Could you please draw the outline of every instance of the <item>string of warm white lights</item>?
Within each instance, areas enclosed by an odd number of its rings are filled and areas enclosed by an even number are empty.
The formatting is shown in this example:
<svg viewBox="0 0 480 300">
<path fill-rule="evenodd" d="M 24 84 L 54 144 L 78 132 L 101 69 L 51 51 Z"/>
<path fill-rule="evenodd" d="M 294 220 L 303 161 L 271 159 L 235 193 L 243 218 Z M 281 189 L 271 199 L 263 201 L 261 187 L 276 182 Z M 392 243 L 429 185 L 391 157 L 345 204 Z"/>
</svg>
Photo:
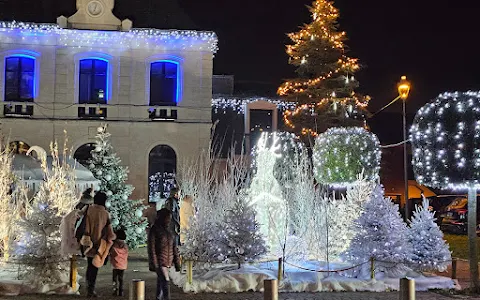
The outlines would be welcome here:
<svg viewBox="0 0 480 300">
<path fill-rule="evenodd" d="M 127 32 L 119 31 L 100 31 L 86 30 L 64 29 L 55 24 L 40 24 L 17 22 L 0 22 L 0 36 L 8 36 L 10 39 L 3 39 L 10 43 L 14 43 L 22 41 L 26 41 L 30 44 L 50 45 L 54 44 L 66 46 L 81 47 L 91 47 L 128 48 L 137 49 L 135 48 L 184 49 L 192 49 L 209 51 L 215 53 L 218 49 L 218 39 L 214 32 L 206 31 L 178 30 L 138 29 L 133 29 Z"/>
<path fill-rule="evenodd" d="M 335 187 L 344 187 L 349 185 L 356 181 L 359 174 L 363 173 L 365 179 L 371 181 L 377 181 L 379 177 L 381 153 L 379 140 L 376 135 L 360 127 L 341 127 L 337 128 L 331 128 L 317 137 L 313 151 L 314 172 L 317 182 Z"/>
<path fill-rule="evenodd" d="M 420 109 L 415 117 L 411 130 L 411 137 L 413 153 L 413 158 L 412 162 L 415 175 L 418 182 L 425 185 L 438 188 L 463 189 L 474 188 L 480 190 L 480 92 L 466 92 L 444 93 Z"/>
</svg>

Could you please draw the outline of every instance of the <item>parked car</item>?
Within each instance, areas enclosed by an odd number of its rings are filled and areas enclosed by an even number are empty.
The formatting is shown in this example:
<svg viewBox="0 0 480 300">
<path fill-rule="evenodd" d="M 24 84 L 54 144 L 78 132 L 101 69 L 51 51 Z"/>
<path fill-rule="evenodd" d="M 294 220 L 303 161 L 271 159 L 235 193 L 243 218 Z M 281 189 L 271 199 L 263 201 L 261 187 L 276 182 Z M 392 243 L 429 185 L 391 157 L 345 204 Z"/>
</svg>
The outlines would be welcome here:
<svg viewBox="0 0 480 300">
<path fill-rule="evenodd" d="M 468 230 L 468 201 L 466 197 L 456 197 L 445 209 L 440 215 L 441 220 L 440 227 L 442 231 L 457 234 L 467 234 Z M 480 224 L 480 210 L 477 209 L 477 234 L 480 233 L 478 224 Z M 478 197 L 477 199 L 477 206 L 478 208 Z"/>
</svg>

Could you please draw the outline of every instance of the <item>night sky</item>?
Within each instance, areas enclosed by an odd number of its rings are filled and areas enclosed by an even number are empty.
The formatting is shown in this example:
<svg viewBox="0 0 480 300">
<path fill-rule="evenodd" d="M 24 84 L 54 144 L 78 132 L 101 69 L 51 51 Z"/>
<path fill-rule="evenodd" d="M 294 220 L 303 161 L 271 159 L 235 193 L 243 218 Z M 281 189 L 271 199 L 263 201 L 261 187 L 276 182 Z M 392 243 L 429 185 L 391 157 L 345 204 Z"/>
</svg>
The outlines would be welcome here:
<svg viewBox="0 0 480 300">
<path fill-rule="evenodd" d="M 396 96 L 395 85 L 401 75 L 406 74 L 413 83 L 412 97 L 409 101 L 409 110 L 413 111 L 441 92 L 451 90 L 480 89 L 479 58 L 480 47 L 479 1 L 471 0 L 448 1 L 444 0 L 405 0 L 401 1 L 383 0 L 336 0 L 335 4 L 341 12 L 340 27 L 347 32 L 350 56 L 358 57 L 364 68 L 357 75 L 361 85 L 360 92 L 373 96 L 370 108 L 373 112 Z M 293 75 L 293 70 L 288 64 L 284 46 L 288 41 L 285 33 L 295 31 L 300 24 L 311 21 L 309 13 L 305 6 L 311 4 L 311 0 L 245 0 L 239 1 L 217 0 L 178 0 L 179 5 L 200 29 L 215 31 L 219 35 L 220 49 L 215 58 L 215 74 L 232 74 L 236 76 L 237 92 L 254 92 L 261 95 L 273 95 L 282 80 Z M 75 11 L 75 0 L 0 0 L 0 10 L 3 1 L 3 18 L 39 22 L 55 22 L 55 17 L 61 14 L 69 15 Z M 156 16 L 166 13 L 174 16 L 177 12 L 166 12 L 166 7 L 173 7 L 172 0 L 117 0 L 116 14 L 121 18 L 130 17 L 137 25 L 146 26 L 152 15 Z M 393 107 L 391 111 L 400 111 L 400 104 Z M 161 27 L 158 22 L 152 26 Z M 150 18 L 144 18 L 145 14 L 149 14 Z"/>
</svg>

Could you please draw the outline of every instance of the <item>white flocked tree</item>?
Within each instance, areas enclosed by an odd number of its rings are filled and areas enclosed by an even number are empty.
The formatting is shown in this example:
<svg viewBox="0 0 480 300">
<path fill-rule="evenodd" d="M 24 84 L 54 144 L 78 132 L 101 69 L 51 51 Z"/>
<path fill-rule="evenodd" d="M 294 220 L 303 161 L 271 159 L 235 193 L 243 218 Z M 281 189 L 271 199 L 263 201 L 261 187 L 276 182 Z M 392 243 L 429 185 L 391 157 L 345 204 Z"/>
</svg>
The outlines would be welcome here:
<svg viewBox="0 0 480 300">
<path fill-rule="evenodd" d="M 429 201 L 425 197 L 421 205 L 416 207 L 409 229 L 409 239 L 413 248 L 412 255 L 410 259 L 410 263 L 413 269 L 420 271 L 438 271 L 442 272 L 446 270 L 451 260 L 451 253 L 449 249 L 449 245 L 445 242 L 442 232 L 435 221 L 434 213 L 429 208 Z"/>
<path fill-rule="evenodd" d="M 120 165 L 121 161 L 114 151 L 110 138 L 111 134 L 107 130 L 107 126 L 105 125 L 97 128 L 96 142 L 94 150 L 92 150 L 92 158 L 89 162 L 89 169 L 100 182 L 99 190 L 105 193 L 109 197 L 106 205 L 111 217 L 112 225 L 114 230 L 124 228 L 127 237 L 126 241 L 130 248 L 135 248 L 144 243 L 146 239 L 146 231 L 147 221 L 143 214 L 145 207 L 142 200 L 131 200 L 129 198 L 134 188 L 126 182 L 128 178 L 128 168 Z"/>
<path fill-rule="evenodd" d="M 405 265 L 411 256 L 412 248 L 408 240 L 407 226 L 403 221 L 399 213 L 398 208 L 390 199 L 384 197 L 384 191 L 381 186 L 377 186 L 373 192 L 371 198 L 365 205 L 364 211 L 361 215 L 354 223 L 357 232 L 351 243 L 349 249 L 342 255 L 346 260 L 356 264 L 361 264 L 367 262 L 372 258 L 375 260 L 375 273 L 379 273 L 386 272 L 392 275 L 397 275 L 405 269 Z"/>
<path fill-rule="evenodd" d="M 78 200 L 76 194 L 74 168 L 67 163 L 68 152 L 64 144 L 63 156 L 59 155 L 57 142 L 51 144 L 52 167 L 48 169 L 46 155 L 38 153 L 44 175 L 44 180 L 30 204 L 25 207 L 25 215 L 17 220 L 15 224 L 16 241 L 11 243 L 15 250 L 13 256 L 16 261 L 24 266 L 21 276 L 39 288 L 48 284 L 52 287 L 63 286 L 69 282 L 69 266 L 68 257 L 64 257 L 60 252 L 61 237 L 60 230 L 60 224 L 63 216 L 72 210 Z"/>
<path fill-rule="evenodd" d="M 0 145 L 0 254 L 4 259 L 8 259 L 9 255 L 9 241 L 12 235 L 12 227 L 16 212 L 15 202 L 13 201 L 12 194 L 12 186 L 14 182 L 14 175 L 12 171 L 13 156 L 2 139 Z"/>
</svg>

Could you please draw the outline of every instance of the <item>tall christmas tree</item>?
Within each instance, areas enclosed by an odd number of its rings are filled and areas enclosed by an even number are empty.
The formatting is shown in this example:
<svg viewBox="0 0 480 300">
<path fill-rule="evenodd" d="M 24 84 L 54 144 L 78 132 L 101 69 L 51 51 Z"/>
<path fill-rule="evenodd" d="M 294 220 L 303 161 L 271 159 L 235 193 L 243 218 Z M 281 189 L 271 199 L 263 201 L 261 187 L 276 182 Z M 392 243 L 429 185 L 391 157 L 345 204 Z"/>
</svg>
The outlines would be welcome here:
<svg viewBox="0 0 480 300">
<path fill-rule="evenodd" d="M 61 238 L 60 225 L 63 216 L 72 210 L 77 201 L 74 170 L 67 162 L 68 153 L 64 145 L 63 158 L 59 156 L 57 143 L 51 144 L 52 166 L 50 170 L 47 166 L 45 153 L 38 153 L 44 174 L 44 181 L 30 204 L 26 202 L 25 216 L 15 221 L 16 242 L 12 242 L 14 260 L 23 265 L 24 272 L 20 276 L 39 287 L 49 284 L 54 286 L 67 284 L 69 280 L 69 266 L 68 257 L 63 257 L 60 251 Z"/>
<path fill-rule="evenodd" d="M 345 43 L 346 37 L 345 32 L 339 32 L 338 25 L 339 12 L 333 5 L 332 1 L 324 0 L 316 0 L 310 9 L 313 19 L 311 23 L 303 26 L 299 32 L 288 34 L 293 44 L 287 45 L 287 53 L 290 57 L 288 62 L 295 67 L 298 78 L 287 80 L 278 90 L 279 95 L 287 97 L 290 101 L 297 102 L 298 106 L 294 111 L 287 111 L 284 116 L 285 123 L 293 132 L 307 136 L 320 133 L 333 126 L 364 126 L 365 108 L 368 104 L 369 98 L 354 93 L 359 84 L 353 75 L 359 68 L 358 60 L 347 56 Z"/>
<path fill-rule="evenodd" d="M 256 213 L 253 207 L 248 205 L 244 195 L 238 195 L 232 208 L 228 210 L 225 216 L 224 221 L 221 225 L 221 241 L 220 245 L 225 249 L 223 252 L 227 261 L 237 262 L 239 269 L 242 263 L 252 261 L 261 256 L 266 254 L 267 250 L 264 239 L 260 233 L 259 225 L 255 218 Z"/>
<path fill-rule="evenodd" d="M 439 228 L 435 221 L 434 212 L 430 211 L 428 199 L 424 198 L 421 206 L 417 206 L 409 229 L 408 236 L 413 248 L 411 259 L 411 265 L 415 270 L 424 271 L 445 271 L 450 263 L 451 259 L 451 253 L 448 245 L 443 238 L 443 233 Z"/>
<path fill-rule="evenodd" d="M 365 205 L 365 209 L 361 216 L 354 223 L 357 232 L 351 243 L 349 248 L 344 254 L 344 258 L 352 263 L 359 264 L 367 262 L 372 258 L 375 260 L 375 272 L 387 271 L 394 272 L 403 269 L 404 265 L 409 260 L 412 250 L 411 245 L 408 240 L 408 234 L 406 225 L 401 218 L 398 211 L 398 206 L 393 203 L 389 198 L 385 198 L 383 189 L 379 185 L 372 193 L 371 198 Z"/>
<path fill-rule="evenodd" d="M 125 183 L 128 177 L 128 169 L 120 165 L 121 161 L 114 152 L 110 140 L 111 134 L 107 132 L 107 125 L 98 127 L 95 147 L 92 151 L 92 158 L 89 162 L 89 168 L 96 178 L 100 180 L 100 191 L 104 192 L 109 197 L 106 205 L 111 217 L 112 225 L 114 230 L 124 228 L 127 237 L 126 241 L 130 248 L 135 248 L 145 242 L 147 221 L 143 216 L 143 211 L 145 207 L 142 200 L 130 200 L 129 198 L 134 188 L 130 185 Z"/>
</svg>

